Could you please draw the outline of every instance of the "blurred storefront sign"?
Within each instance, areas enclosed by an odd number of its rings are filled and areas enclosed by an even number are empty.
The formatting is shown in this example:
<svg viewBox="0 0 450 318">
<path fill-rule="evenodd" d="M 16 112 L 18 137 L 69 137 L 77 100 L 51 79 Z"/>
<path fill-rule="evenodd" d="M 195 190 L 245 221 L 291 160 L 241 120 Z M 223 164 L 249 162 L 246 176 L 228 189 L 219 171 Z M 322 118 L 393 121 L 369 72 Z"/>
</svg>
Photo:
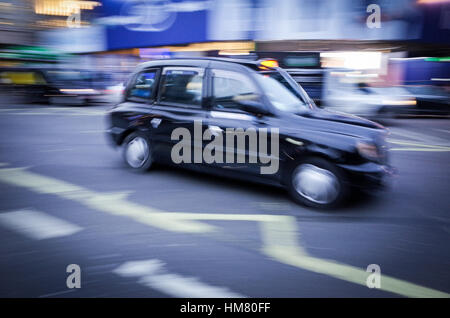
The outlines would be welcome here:
<svg viewBox="0 0 450 318">
<path fill-rule="evenodd" d="M 437 30 L 445 25 L 445 14 L 425 25 L 426 17 L 424 13 L 430 14 L 436 10 L 413 0 L 401 0 L 393 1 L 383 0 L 371 1 L 318 0 L 314 1 L 302 0 L 147 0 L 105 0 L 100 10 L 102 16 L 96 22 L 105 26 L 107 30 L 107 46 L 109 50 L 129 47 L 158 46 L 197 42 L 233 40 L 255 40 L 262 41 L 285 40 L 337 40 L 341 39 L 362 40 L 423 40 L 431 34 L 430 29 L 434 30 L 433 39 Z M 369 28 L 366 23 L 369 15 L 367 8 L 372 1 L 380 7 L 381 28 Z M 429 23 L 436 23 L 435 28 Z"/>
<path fill-rule="evenodd" d="M 447 86 L 450 84 L 450 68 L 449 57 L 437 58 L 417 57 L 419 58 L 408 58 L 393 60 L 394 64 L 401 65 L 403 66 L 404 80 L 406 84 L 415 85 L 420 85 L 429 84 Z"/>
<path fill-rule="evenodd" d="M 450 6 L 449 2 L 431 3 L 414 0 L 375 0 L 371 1 L 361 0 L 280 0 L 276 1 L 268 0 L 103 0 L 101 6 L 92 7 L 95 18 L 90 23 L 96 26 L 77 33 L 75 39 L 81 34 L 90 45 L 75 42 L 73 52 L 92 52 L 97 50 L 112 51 L 123 49 L 170 46 L 219 41 L 243 41 L 247 40 L 260 42 L 315 41 L 314 45 L 326 43 L 323 47 L 308 50 L 336 50 L 336 47 L 327 47 L 326 41 L 345 42 L 369 41 L 374 42 L 410 41 L 436 43 L 449 43 L 450 37 L 448 21 Z M 379 28 L 370 28 L 366 22 L 371 15 L 369 7 L 373 2 L 379 7 Z M 65 36 L 55 34 L 53 43 L 61 41 L 63 47 L 70 49 L 66 37 L 71 38 L 69 31 L 65 28 Z M 96 45 L 89 39 L 97 37 Z M 279 51 L 283 50 L 281 43 Z M 298 46 L 293 50 L 299 50 Z"/>
<path fill-rule="evenodd" d="M 420 10 L 412 0 L 405 0 L 389 1 L 385 0 L 369 1 L 318 0 L 314 1 L 300 0 L 282 0 L 278 1 L 260 0 L 257 9 L 261 27 L 256 30 L 256 40 L 326 40 L 350 39 L 355 40 L 401 40 L 416 39 L 420 37 L 422 18 Z M 371 13 L 367 11 L 371 4 L 377 4 L 380 9 L 380 28 L 370 28 L 367 24 L 367 20 Z"/>
<path fill-rule="evenodd" d="M 419 0 L 420 6 L 425 18 L 424 19 L 422 37 L 421 37 L 424 42 L 431 43 L 443 43 L 450 44 L 450 1 L 433 2 L 431 1 L 427 2 L 422 0 L 422 2 Z"/>
<path fill-rule="evenodd" d="M 68 53 L 85 53 L 106 51 L 107 49 L 105 31 L 102 26 L 91 26 L 87 28 L 72 28 L 56 29 L 40 32 L 39 41 L 49 47 Z"/>
<path fill-rule="evenodd" d="M 95 1 L 65 0 L 35 0 L 35 14 L 45 15 L 64 16 L 69 16 L 73 13 L 77 11 L 84 10 L 92 10 L 97 7 L 102 5 L 99 1 Z"/>
<path fill-rule="evenodd" d="M 95 22 L 105 26 L 106 30 L 107 46 L 109 50 L 137 47 L 170 45 L 175 44 L 198 42 L 204 42 L 208 40 L 206 35 L 207 25 L 207 11 L 210 1 L 180 1 L 158 0 L 131 0 L 127 1 L 113 0 L 106 0 L 102 6 L 101 17 Z"/>
<path fill-rule="evenodd" d="M 61 52 L 52 50 L 47 48 L 34 46 L 11 46 L 0 49 L 0 59 L 2 62 L 1 66 L 11 66 L 18 65 L 29 62 L 57 62 L 61 59 L 67 56 Z"/>
<path fill-rule="evenodd" d="M 381 68 L 382 62 L 382 52 L 357 52 L 323 52 L 320 54 L 322 62 L 322 67 L 335 68 L 342 68 L 356 70 L 377 70 Z"/>
<path fill-rule="evenodd" d="M 169 49 L 159 48 L 143 48 L 139 49 L 139 55 L 141 59 L 160 59 L 169 58 L 173 55 L 171 51 Z"/>
</svg>

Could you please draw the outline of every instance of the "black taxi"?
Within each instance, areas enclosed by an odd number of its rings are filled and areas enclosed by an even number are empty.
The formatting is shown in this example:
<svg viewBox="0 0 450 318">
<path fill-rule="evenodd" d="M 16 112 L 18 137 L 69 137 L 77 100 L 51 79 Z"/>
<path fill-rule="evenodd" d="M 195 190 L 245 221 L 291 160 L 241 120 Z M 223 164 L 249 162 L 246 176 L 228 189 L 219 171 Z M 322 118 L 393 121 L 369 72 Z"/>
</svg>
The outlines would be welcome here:
<svg viewBox="0 0 450 318">
<path fill-rule="evenodd" d="M 108 112 L 108 134 L 114 146 L 121 146 L 124 159 L 128 166 L 139 171 L 148 170 L 156 162 L 179 166 L 223 176 L 250 180 L 285 187 L 296 202 L 319 208 L 328 208 L 340 203 L 357 188 L 370 189 L 383 185 L 385 177 L 391 173 L 385 139 L 388 131 L 379 124 L 355 116 L 319 109 L 298 83 L 273 60 L 252 61 L 215 58 L 181 58 L 152 61 L 139 65 L 127 82 L 122 101 Z"/>
</svg>

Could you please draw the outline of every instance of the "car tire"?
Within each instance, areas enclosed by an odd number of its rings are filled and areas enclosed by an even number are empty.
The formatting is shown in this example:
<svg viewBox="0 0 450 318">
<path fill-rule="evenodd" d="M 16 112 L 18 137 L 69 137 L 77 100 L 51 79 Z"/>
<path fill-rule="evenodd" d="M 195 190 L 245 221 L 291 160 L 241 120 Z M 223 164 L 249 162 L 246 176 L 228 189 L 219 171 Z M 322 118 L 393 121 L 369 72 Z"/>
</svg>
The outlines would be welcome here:
<svg viewBox="0 0 450 318">
<path fill-rule="evenodd" d="M 56 98 L 54 97 L 49 97 L 48 100 L 48 104 L 53 106 L 58 105 L 60 104 L 58 103 Z"/>
<path fill-rule="evenodd" d="M 347 195 L 347 187 L 344 173 L 338 167 L 326 160 L 321 158 L 309 158 L 294 165 L 287 177 L 288 177 L 287 183 L 289 192 L 292 198 L 298 203 L 308 206 L 321 209 L 327 209 L 339 206 Z"/>
<path fill-rule="evenodd" d="M 150 169 L 153 163 L 153 159 L 151 143 L 148 137 L 144 134 L 140 132 L 133 132 L 126 137 L 123 143 L 123 157 L 126 164 L 131 168 L 136 171 L 142 172 L 146 171 Z"/>
<path fill-rule="evenodd" d="M 82 98 L 80 102 L 79 106 L 89 106 L 89 100 L 86 98 Z"/>
</svg>

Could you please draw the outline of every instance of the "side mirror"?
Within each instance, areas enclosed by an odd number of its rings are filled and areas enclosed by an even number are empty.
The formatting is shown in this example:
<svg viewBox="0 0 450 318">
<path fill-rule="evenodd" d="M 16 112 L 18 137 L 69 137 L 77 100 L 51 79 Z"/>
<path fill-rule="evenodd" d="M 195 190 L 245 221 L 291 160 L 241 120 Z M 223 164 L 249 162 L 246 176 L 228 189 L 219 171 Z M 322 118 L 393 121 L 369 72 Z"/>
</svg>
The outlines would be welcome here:
<svg viewBox="0 0 450 318">
<path fill-rule="evenodd" d="M 253 114 L 267 114 L 268 112 L 265 107 L 261 102 L 253 100 L 240 100 L 238 102 L 243 110 Z"/>
</svg>

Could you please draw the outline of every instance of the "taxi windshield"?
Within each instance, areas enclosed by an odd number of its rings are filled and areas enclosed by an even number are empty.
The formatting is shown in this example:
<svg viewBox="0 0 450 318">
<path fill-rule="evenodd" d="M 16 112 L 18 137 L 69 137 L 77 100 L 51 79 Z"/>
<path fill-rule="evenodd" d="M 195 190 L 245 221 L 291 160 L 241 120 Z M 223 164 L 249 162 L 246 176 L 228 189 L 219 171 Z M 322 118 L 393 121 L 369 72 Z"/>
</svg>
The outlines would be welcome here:
<svg viewBox="0 0 450 318">
<path fill-rule="evenodd" d="M 295 113 L 302 112 L 313 107 L 313 103 L 305 92 L 301 88 L 300 86 L 294 87 L 281 73 L 274 71 L 268 72 L 260 72 L 255 77 L 273 106 L 282 111 Z"/>
</svg>

